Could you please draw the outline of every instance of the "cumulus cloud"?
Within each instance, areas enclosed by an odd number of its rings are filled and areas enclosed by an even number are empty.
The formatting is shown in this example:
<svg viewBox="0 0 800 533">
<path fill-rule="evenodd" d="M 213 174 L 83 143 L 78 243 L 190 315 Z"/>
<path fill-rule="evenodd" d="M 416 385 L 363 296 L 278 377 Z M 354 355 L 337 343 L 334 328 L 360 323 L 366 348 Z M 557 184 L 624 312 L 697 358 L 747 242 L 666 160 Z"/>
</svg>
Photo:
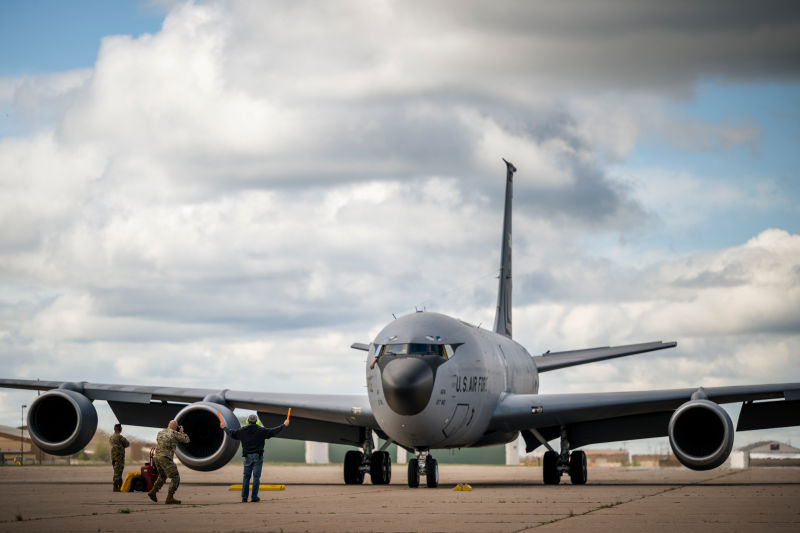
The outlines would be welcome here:
<svg viewBox="0 0 800 533">
<path fill-rule="evenodd" d="M 746 383 L 756 379 L 767 380 L 800 373 L 800 361 L 790 355 L 789 346 L 800 334 L 800 236 L 774 229 L 765 231 L 741 246 L 652 264 L 643 269 L 629 269 L 623 276 L 615 265 L 577 262 L 549 277 L 557 289 L 543 296 L 540 303 L 530 303 L 518 310 L 519 319 L 529 325 L 524 334 L 528 345 L 538 347 L 540 353 L 547 349 L 558 350 L 576 346 L 595 346 L 652 340 L 677 340 L 679 348 L 663 354 L 640 356 L 638 361 L 621 364 L 633 369 L 634 374 L 625 373 L 600 385 L 605 389 L 691 386 L 701 384 Z M 570 388 L 577 390 L 592 385 L 593 369 L 587 367 L 570 374 Z M 576 303 L 578 294 L 565 301 L 558 301 L 570 292 L 568 286 L 583 294 L 584 303 Z M 618 290 L 624 282 L 628 290 Z"/>
</svg>

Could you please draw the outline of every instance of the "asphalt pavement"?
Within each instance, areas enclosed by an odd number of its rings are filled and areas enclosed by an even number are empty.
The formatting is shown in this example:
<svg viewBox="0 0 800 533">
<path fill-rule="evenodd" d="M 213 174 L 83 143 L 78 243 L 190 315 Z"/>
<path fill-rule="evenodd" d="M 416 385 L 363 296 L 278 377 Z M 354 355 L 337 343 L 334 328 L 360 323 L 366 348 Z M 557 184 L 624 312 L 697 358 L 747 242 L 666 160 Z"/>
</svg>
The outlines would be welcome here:
<svg viewBox="0 0 800 533">
<path fill-rule="evenodd" d="M 179 506 L 165 506 L 166 487 L 161 491 L 159 504 L 151 502 L 144 493 L 112 493 L 110 466 L 0 466 L 0 532 L 142 531 L 209 532 L 225 531 L 344 532 L 448 532 L 593 531 L 736 532 L 800 530 L 800 467 L 733 469 L 722 468 L 707 472 L 695 472 L 682 468 L 590 468 L 588 484 L 574 487 L 566 480 L 558 486 L 543 486 L 540 467 L 440 465 L 440 488 L 407 488 L 405 465 L 394 465 L 391 485 L 373 486 L 366 480 L 364 486 L 343 485 L 341 465 L 293 466 L 265 464 L 261 483 L 286 484 L 285 490 L 261 492 L 261 502 L 242 504 L 239 493 L 229 490 L 229 485 L 241 482 L 241 469 L 232 465 L 211 473 L 195 472 L 181 466 L 182 484 L 176 496 L 184 502 Z M 454 491 L 458 483 L 469 483 L 472 491 Z"/>
</svg>

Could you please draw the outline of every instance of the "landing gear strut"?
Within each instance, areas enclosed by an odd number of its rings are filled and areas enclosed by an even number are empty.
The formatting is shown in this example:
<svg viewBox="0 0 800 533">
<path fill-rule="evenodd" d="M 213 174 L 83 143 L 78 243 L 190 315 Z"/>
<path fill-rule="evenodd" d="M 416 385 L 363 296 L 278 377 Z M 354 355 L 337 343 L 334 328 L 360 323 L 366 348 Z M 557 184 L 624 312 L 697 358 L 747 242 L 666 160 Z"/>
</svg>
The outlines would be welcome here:
<svg viewBox="0 0 800 533">
<path fill-rule="evenodd" d="M 543 480 L 545 484 L 558 484 L 563 473 L 568 473 L 572 484 L 578 485 L 582 485 L 586 483 L 588 477 L 586 456 L 585 452 L 578 450 L 570 452 L 570 445 L 566 433 L 566 428 L 562 426 L 561 447 L 561 453 L 556 453 L 552 448 L 544 454 L 543 461 Z"/>
<path fill-rule="evenodd" d="M 438 467 L 438 461 L 431 456 L 428 450 L 421 450 L 417 452 L 417 458 L 409 459 L 408 468 L 408 487 L 415 488 L 419 486 L 421 477 L 424 475 L 426 478 L 426 483 L 427 487 L 432 488 L 438 487 L 439 480 Z"/>
<path fill-rule="evenodd" d="M 364 451 L 350 450 L 345 454 L 344 467 L 344 480 L 346 484 L 363 484 L 365 474 L 369 473 L 373 485 L 389 484 L 391 480 L 391 460 L 389 452 L 385 451 L 391 441 L 387 442 L 381 450 L 374 451 L 372 432 L 368 431 L 362 447 Z"/>
</svg>

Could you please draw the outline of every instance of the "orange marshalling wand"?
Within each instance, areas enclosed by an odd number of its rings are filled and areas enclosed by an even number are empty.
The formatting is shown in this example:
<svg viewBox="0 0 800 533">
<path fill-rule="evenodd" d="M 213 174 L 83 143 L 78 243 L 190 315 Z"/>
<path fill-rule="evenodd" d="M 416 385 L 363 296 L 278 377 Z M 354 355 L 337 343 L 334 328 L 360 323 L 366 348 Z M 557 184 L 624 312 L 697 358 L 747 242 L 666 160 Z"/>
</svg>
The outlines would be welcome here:
<svg viewBox="0 0 800 533">
<path fill-rule="evenodd" d="M 289 420 L 291 413 L 291 408 L 289 408 L 288 411 L 287 416 L 287 420 Z"/>
<path fill-rule="evenodd" d="M 220 421 L 220 423 L 224 423 L 220 413 L 221 412 L 217 411 L 217 414 Z"/>
</svg>

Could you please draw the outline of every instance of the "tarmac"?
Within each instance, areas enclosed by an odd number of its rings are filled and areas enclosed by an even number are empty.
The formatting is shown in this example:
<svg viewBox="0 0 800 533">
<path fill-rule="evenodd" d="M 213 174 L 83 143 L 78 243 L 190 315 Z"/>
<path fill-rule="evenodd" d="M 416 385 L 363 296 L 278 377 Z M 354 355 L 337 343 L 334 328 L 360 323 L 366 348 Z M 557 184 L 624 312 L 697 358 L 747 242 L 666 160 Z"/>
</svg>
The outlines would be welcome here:
<svg viewBox="0 0 800 533">
<path fill-rule="evenodd" d="M 166 486 L 159 494 L 159 504 L 151 502 L 145 493 L 112 493 L 110 466 L 0 466 L 0 531 L 5 532 L 95 532 L 173 531 L 178 532 L 267 531 L 300 532 L 546 532 L 627 531 L 704 532 L 800 531 L 800 467 L 753 468 L 745 470 L 718 469 L 700 473 L 683 468 L 590 468 L 587 486 L 572 486 L 566 478 L 557 486 L 542 485 L 540 468 L 524 466 L 474 466 L 440 465 L 440 486 L 436 489 L 406 487 L 406 465 L 393 465 L 391 485 L 371 486 L 368 475 L 364 485 L 343 485 L 341 465 L 311 465 L 293 466 L 265 464 L 261 484 L 286 484 L 284 491 L 262 491 L 258 503 L 241 503 L 240 494 L 229 490 L 229 485 L 241 482 L 241 467 L 231 466 L 210 473 L 196 472 L 179 465 L 182 481 L 176 496 L 184 502 L 179 506 L 165 506 Z M 472 491 L 453 491 L 458 482 L 471 484 Z M 126 473 L 136 468 L 127 464 Z"/>
</svg>

